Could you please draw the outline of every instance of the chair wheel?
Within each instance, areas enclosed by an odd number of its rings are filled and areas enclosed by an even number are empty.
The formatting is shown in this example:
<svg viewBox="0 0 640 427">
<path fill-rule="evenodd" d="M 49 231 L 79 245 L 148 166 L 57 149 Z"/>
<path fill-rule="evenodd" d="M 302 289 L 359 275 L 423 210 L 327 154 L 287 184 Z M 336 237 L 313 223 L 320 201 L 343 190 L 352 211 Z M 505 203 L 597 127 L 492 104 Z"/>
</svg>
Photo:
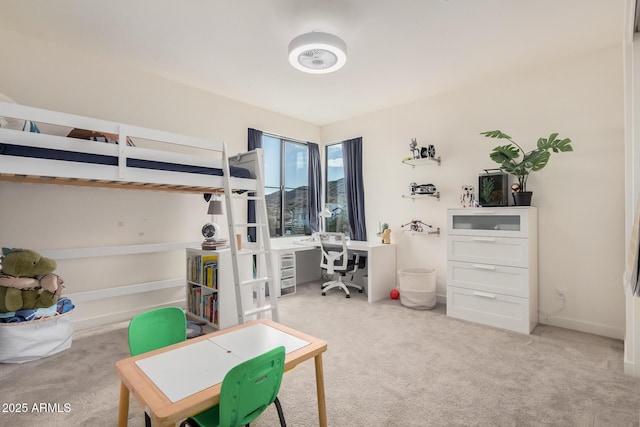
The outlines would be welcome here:
<svg viewBox="0 0 640 427">
<path fill-rule="evenodd" d="M 363 293 L 363 290 L 361 289 L 357 292 L 362 293 Z"/>
<path fill-rule="evenodd" d="M 324 292 L 323 291 L 321 295 L 323 296 L 326 296 L 326 293 Z"/>
<path fill-rule="evenodd" d="M 347 293 L 346 298 L 350 298 L 350 294 L 348 294 Z"/>
</svg>

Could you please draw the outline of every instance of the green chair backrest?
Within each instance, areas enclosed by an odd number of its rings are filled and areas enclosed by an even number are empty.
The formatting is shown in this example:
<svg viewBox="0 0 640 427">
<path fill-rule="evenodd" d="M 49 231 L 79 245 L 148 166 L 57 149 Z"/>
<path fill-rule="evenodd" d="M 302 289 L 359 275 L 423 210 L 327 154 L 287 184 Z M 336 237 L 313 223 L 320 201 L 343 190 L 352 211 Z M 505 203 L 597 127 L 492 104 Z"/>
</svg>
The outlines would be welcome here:
<svg viewBox="0 0 640 427">
<path fill-rule="evenodd" d="M 133 356 L 177 343 L 181 342 L 186 340 L 186 316 L 182 309 L 178 307 L 162 307 L 142 313 L 134 317 L 130 322 L 128 330 L 128 338 L 130 353 Z"/>
<path fill-rule="evenodd" d="M 226 375 L 222 383 L 219 407 L 219 425 L 234 427 L 248 424 L 258 417 L 276 399 L 281 383 L 284 368 L 285 354 L 285 346 L 281 346 L 246 361 L 232 368 Z"/>
</svg>

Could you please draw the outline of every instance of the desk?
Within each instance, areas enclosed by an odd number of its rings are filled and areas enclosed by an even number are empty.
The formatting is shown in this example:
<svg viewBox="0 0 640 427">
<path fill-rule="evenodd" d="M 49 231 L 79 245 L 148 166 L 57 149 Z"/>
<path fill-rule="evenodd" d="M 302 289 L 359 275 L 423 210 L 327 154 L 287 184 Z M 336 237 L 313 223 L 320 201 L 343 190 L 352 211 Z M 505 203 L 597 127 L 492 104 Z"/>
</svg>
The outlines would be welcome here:
<svg viewBox="0 0 640 427">
<path fill-rule="evenodd" d="M 368 280 L 367 284 L 368 288 L 367 298 L 370 303 L 378 301 L 388 297 L 391 290 L 396 288 L 397 269 L 396 264 L 396 244 L 384 244 L 380 242 L 358 241 L 350 240 L 346 242 L 348 250 L 363 252 L 367 252 L 367 270 Z M 320 241 L 309 239 L 298 239 L 292 243 L 305 247 L 320 247 Z"/>
<path fill-rule="evenodd" d="M 260 319 L 209 334 L 167 347 L 118 361 L 116 365 L 116 370 L 121 382 L 118 419 L 118 427 L 127 426 L 128 418 L 130 392 L 134 396 L 150 417 L 154 426 L 172 425 L 219 403 L 221 380 L 232 366 L 270 348 L 284 344 L 287 350 L 284 369 L 288 370 L 305 361 L 314 358 L 315 367 L 319 422 L 320 427 L 327 427 L 323 371 L 322 354 L 327 348 L 326 342 L 282 325 L 267 319 Z M 200 376 L 206 378 L 210 376 L 212 384 L 197 386 L 202 389 L 193 392 L 175 389 L 166 381 L 170 376 L 162 375 L 162 371 L 172 371 L 172 377 L 184 383 L 184 378 L 174 372 L 180 364 L 179 359 L 195 350 L 202 350 L 210 359 L 193 361 L 192 365 L 206 367 L 210 372 Z M 256 340 L 254 335 L 257 330 L 264 332 L 263 328 L 269 328 L 265 340 Z M 231 362 L 230 358 L 237 358 L 238 362 Z M 170 399 L 161 389 L 165 390 L 171 397 Z M 188 372 L 190 367 L 180 368 Z M 159 385 L 152 380 L 151 375 Z"/>
</svg>

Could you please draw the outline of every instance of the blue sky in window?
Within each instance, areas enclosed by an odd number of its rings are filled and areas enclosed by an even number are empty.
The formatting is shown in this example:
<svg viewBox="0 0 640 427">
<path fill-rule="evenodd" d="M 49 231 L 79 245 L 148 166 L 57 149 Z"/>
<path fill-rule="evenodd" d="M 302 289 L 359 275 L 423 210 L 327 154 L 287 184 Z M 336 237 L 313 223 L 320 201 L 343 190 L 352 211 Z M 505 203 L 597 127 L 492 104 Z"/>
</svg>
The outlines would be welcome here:
<svg viewBox="0 0 640 427">
<path fill-rule="evenodd" d="M 290 142 L 285 142 L 285 184 L 287 188 L 295 188 L 308 185 L 308 174 L 307 170 L 308 158 L 308 153 L 306 145 Z M 281 158 L 280 147 L 281 139 L 267 135 L 263 135 L 262 139 L 265 156 L 265 189 L 267 194 L 279 191 L 281 166 L 280 165 Z"/>
<path fill-rule="evenodd" d="M 280 140 L 266 135 L 263 135 L 262 139 L 265 158 L 265 187 L 274 187 L 277 189 L 269 188 L 266 189 L 267 195 L 275 191 L 279 191 L 280 179 Z"/>
<path fill-rule="evenodd" d="M 327 181 L 334 181 L 339 179 L 344 178 L 344 174 L 342 152 L 342 144 L 334 144 L 334 145 L 327 146 L 326 154 L 327 152 Z"/>
<path fill-rule="evenodd" d="M 306 145 L 289 142 L 285 142 L 285 186 L 288 188 L 296 188 L 308 185 L 308 170 L 307 166 L 308 162 L 308 150 Z"/>
</svg>

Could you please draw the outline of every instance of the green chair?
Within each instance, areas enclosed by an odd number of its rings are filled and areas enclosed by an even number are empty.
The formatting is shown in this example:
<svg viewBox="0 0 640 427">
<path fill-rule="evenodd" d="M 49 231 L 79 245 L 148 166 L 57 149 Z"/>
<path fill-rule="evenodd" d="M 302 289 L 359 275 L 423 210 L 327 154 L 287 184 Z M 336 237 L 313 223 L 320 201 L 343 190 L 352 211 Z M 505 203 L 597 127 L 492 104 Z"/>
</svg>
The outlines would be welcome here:
<svg viewBox="0 0 640 427">
<path fill-rule="evenodd" d="M 130 322 L 128 329 L 128 339 L 130 354 L 133 356 L 181 342 L 186 341 L 187 329 L 186 316 L 182 309 L 178 307 L 163 307 L 141 313 L 133 318 Z M 149 416 L 145 412 L 145 427 L 151 427 L 151 422 Z"/>
<path fill-rule="evenodd" d="M 285 349 L 283 345 L 261 355 L 243 362 L 230 370 L 224 378 L 222 383 L 219 404 L 185 420 L 180 426 L 205 427 L 234 427 L 247 426 L 260 415 L 272 403 L 276 403 L 281 425 L 285 422 L 277 398 L 282 379 L 285 357 Z"/>
<path fill-rule="evenodd" d="M 130 353 L 133 356 L 181 342 L 186 341 L 186 316 L 182 309 L 178 307 L 162 307 L 142 313 L 134 317 L 130 322 L 128 330 L 128 338 Z"/>
</svg>

